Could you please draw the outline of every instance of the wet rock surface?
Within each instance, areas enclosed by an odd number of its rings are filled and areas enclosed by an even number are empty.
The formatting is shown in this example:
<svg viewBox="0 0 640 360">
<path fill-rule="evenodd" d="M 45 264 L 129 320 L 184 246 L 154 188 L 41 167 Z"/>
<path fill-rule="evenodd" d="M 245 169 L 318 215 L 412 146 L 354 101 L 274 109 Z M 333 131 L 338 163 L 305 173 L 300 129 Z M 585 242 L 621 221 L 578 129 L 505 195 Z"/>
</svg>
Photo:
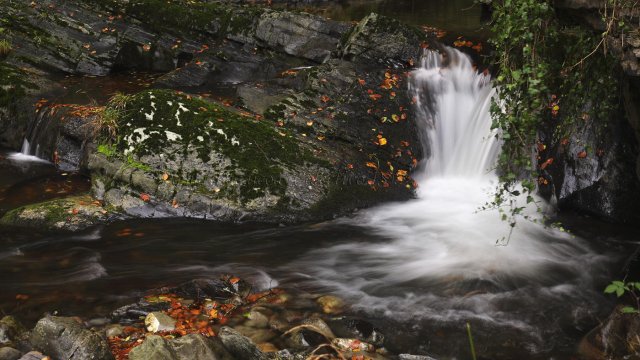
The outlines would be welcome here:
<svg viewBox="0 0 640 360">
<path fill-rule="evenodd" d="M 31 334 L 30 341 L 33 347 L 55 358 L 86 360 L 84 359 L 106 360 L 115 359 L 109 350 L 106 339 L 102 334 L 86 329 L 73 318 L 49 316 L 42 319 L 36 325 Z"/>
</svg>

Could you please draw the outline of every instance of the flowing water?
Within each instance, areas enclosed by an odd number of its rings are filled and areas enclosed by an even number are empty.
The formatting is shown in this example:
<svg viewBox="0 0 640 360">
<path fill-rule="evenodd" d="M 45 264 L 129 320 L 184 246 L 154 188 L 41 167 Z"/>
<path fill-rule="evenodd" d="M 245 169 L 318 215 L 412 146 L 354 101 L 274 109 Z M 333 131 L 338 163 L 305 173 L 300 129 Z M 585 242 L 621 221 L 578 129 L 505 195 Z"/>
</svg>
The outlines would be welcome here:
<svg viewBox="0 0 640 360">
<path fill-rule="evenodd" d="M 411 73 L 411 91 L 418 99 L 416 109 L 429 159 L 415 174 L 420 186 L 415 201 L 384 205 L 334 222 L 282 228 L 247 224 L 225 225 L 205 221 L 172 219 L 122 221 L 70 235 L 0 227 L 0 311 L 35 320 L 45 311 L 90 317 L 105 316 L 115 307 L 132 301 L 145 289 L 176 284 L 194 278 L 233 273 L 246 278 L 260 288 L 280 286 L 318 293 L 335 293 L 352 304 L 351 312 L 367 318 L 386 332 L 390 351 L 428 353 L 444 358 L 468 358 L 468 344 L 465 327 L 470 322 L 481 358 L 505 359 L 524 358 L 570 358 L 581 336 L 612 310 L 612 302 L 601 290 L 620 268 L 616 267 L 634 244 L 633 232 L 599 230 L 589 218 L 568 223 L 579 235 L 573 235 L 529 221 L 520 220 L 506 243 L 511 227 L 493 210 L 479 210 L 490 198 L 497 181 L 493 168 L 500 144 L 490 127 L 489 106 L 493 93 L 489 77 L 477 73 L 465 55 L 450 49 L 444 57 L 428 51 L 421 67 Z M 52 185 L 37 179 L 44 174 L 56 174 L 51 163 L 17 161 L 0 155 L 0 196 L 10 208 L 18 205 L 6 200 L 13 194 L 32 193 Z M 29 294 L 29 301 L 15 301 L 15 294 Z M 55 188 L 64 190 L 64 176 Z M 585 222 L 591 225 L 590 231 L 582 231 Z M 597 236 L 598 230 L 608 237 Z M 532 208 L 529 215 L 538 216 Z"/>
</svg>

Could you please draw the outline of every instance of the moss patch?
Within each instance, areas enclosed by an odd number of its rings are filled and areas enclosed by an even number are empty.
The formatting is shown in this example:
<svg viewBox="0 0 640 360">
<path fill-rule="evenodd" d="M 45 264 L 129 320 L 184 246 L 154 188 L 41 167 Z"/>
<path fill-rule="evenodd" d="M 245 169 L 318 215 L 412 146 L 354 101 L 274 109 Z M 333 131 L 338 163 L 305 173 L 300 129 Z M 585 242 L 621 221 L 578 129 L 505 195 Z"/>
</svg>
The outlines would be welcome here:
<svg viewBox="0 0 640 360">
<path fill-rule="evenodd" d="M 179 161 L 194 152 L 203 163 L 217 162 L 220 154 L 230 161 L 232 165 L 225 170 L 231 179 L 240 184 L 239 194 L 235 193 L 233 186 L 216 189 L 223 195 L 234 195 L 244 202 L 269 194 L 283 196 L 288 185 L 282 175 L 285 167 L 291 168 L 309 163 L 321 163 L 306 150 L 300 147 L 292 136 L 268 123 L 235 113 L 215 104 L 169 90 L 153 90 L 140 93 L 127 103 L 118 122 L 119 137 L 113 149 L 103 145 L 97 150 L 107 156 L 117 156 L 121 159 L 147 166 L 139 161 L 146 155 L 162 154 L 168 162 Z M 171 175 L 178 178 L 184 183 L 197 184 L 197 179 L 201 178 L 198 169 L 183 166 L 180 173 Z M 156 169 L 159 173 L 163 169 Z"/>
<path fill-rule="evenodd" d="M 0 62 L 0 107 L 6 107 L 17 100 L 19 98 L 25 96 L 27 90 L 38 88 L 35 85 L 25 80 L 28 76 L 24 72 L 12 66 L 2 62 Z"/>
</svg>

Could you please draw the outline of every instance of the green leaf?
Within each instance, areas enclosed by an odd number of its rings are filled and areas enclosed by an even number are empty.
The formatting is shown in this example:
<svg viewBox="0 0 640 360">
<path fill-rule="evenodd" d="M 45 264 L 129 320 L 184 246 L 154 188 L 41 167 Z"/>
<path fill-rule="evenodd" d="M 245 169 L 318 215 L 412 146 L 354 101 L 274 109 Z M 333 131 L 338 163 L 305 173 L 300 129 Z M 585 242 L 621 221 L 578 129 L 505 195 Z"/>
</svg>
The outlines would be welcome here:
<svg viewBox="0 0 640 360">
<path fill-rule="evenodd" d="M 617 297 L 620 297 L 624 294 L 625 290 L 624 288 L 619 287 L 616 289 L 616 293 Z"/>
<path fill-rule="evenodd" d="M 614 284 L 611 284 L 607 286 L 604 291 L 605 293 L 610 294 L 616 292 L 619 287 Z"/>
<path fill-rule="evenodd" d="M 624 313 L 628 314 L 631 313 L 639 313 L 638 309 L 628 306 L 625 307 L 621 309 L 621 312 Z"/>
</svg>

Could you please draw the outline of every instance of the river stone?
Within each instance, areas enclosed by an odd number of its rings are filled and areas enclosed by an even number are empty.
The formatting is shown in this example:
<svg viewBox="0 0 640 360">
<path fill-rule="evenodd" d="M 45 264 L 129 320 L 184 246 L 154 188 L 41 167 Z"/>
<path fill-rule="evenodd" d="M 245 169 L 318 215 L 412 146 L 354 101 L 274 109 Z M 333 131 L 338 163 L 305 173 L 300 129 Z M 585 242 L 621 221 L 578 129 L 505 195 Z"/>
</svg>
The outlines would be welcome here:
<svg viewBox="0 0 640 360">
<path fill-rule="evenodd" d="M 399 354 L 399 360 L 437 360 L 434 358 L 429 356 L 423 355 Z"/>
<path fill-rule="evenodd" d="M 20 351 L 10 347 L 2 347 L 4 348 L 0 348 L 0 360 L 18 360 L 23 355 Z"/>
<path fill-rule="evenodd" d="M 267 356 L 261 351 L 258 348 L 250 339 L 242 335 L 234 329 L 225 326 L 220 329 L 219 334 L 220 339 L 229 353 L 239 360 L 266 360 Z"/>
<path fill-rule="evenodd" d="M 40 203 L 29 205 L 12 210 L 6 213 L 0 220 L 0 224 L 34 228 L 40 228 L 52 230 L 75 231 L 79 231 L 94 225 L 107 222 L 110 218 L 105 209 L 94 201 L 89 195 L 78 195 L 65 198 L 52 200 Z"/>
<path fill-rule="evenodd" d="M 30 339 L 33 347 L 57 359 L 74 360 L 112 360 L 113 356 L 110 351 L 108 344 L 104 335 L 97 332 L 86 329 L 73 318 L 49 316 L 38 321 L 31 334 Z"/>
<path fill-rule="evenodd" d="M 50 360 L 51 358 L 37 351 L 30 351 L 18 359 L 20 360 Z"/>
<path fill-rule="evenodd" d="M 0 321 L 0 346 L 14 345 L 20 336 L 26 332 L 26 329 L 12 316 L 4 316 Z"/>
<path fill-rule="evenodd" d="M 358 318 L 342 317 L 331 319 L 327 322 L 337 337 L 349 338 L 353 338 L 370 343 L 378 347 L 383 346 L 384 340 L 384 335 L 369 322 Z"/>
<path fill-rule="evenodd" d="M 132 350 L 129 355 L 129 360 L 233 360 L 217 338 L 208 338 L 200 334 L 191 334 L 175 339 L 169 340 L 157 335 L 151 335 L 147 337 L 143 343 Z"/>
<path fill-rule="evenodd" d="M 164 331 L 174 331 L 175 327 L 176 320 L 172 318 L 166 314 L 161 312 L 151 312 L 146 316 L 145 321 L 145 325 L 148 331 L 154 333 Z"/>
<path fill-rule="evenodd" d="M 321 306 L 322 309 L 325 314 L 338 314 L 344 311 L 345 304 L 341 299 L 335 296 L 330 295 L 326 295 L 317 299 L 317 303 Z"/>
</svg>

